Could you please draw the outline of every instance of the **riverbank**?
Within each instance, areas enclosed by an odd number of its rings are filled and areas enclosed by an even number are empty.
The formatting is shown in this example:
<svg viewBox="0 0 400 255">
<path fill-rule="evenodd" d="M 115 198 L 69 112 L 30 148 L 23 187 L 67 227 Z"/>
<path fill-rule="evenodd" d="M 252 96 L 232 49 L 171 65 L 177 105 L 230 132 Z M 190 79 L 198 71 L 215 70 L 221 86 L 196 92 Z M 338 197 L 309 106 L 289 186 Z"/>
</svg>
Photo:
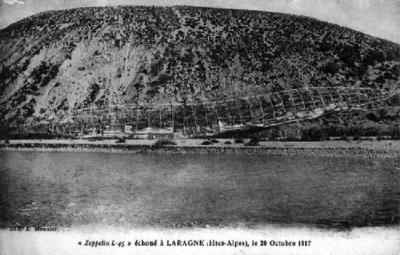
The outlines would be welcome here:
<svg viewBox="0 0 400 255">
<path fill-rule="evenodd" d="M 209 145 L 202 145 L 204 140 L 200 139 L 174 139 L 176 145 L 158 146 L 154 146 L 155 140 L 127 140 L 120 144 L 114 139 L 97 141 L 79 140 L 20 140 L 0 141 L 0 150 L 44 151 L 68 151 L 105 152 L 128 153 L 166 153 L 211 154 L 240 153 L 291 156 L 289 155 L 295 155 L 331 157 L 395 158 L 400 157 L 400 141 L 389 140 L 387 141 L 334 141 L 312 142 L 290 142 L 268 141 L 261 142 L 256 146 L 246 146 L 245 143 L 236 143 L 231 139 L 220 139 Z"/>
</svg>

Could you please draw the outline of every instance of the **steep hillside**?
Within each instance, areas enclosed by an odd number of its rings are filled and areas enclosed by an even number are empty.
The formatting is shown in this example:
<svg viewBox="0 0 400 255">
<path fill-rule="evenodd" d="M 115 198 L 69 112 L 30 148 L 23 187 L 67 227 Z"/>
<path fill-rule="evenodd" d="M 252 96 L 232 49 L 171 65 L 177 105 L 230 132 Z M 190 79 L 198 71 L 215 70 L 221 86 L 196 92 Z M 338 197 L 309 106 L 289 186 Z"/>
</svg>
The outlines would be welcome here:
<svg viewBox="0 0 400 255">
<path fill-rule="evenodd" d="M 366 35 L 346 28 L 309 18 L 276 13 L 236 10 L 186 7 L 103 7 L 75 9 L 42 13 L 20 21 L 0 31 L 0 118 L 12 121 L 32 117 L 50 118 L 56 116 L 62 119 L 72 110 L 86 105 L 112 102 L 171 102 L 204 98 L 212 99 L 235 95 L 254 94 L 291 88 L 314 86 L 365 86 L 377 88 L 390 88 L 400 85 L 400 45 Z"/>
</svg>

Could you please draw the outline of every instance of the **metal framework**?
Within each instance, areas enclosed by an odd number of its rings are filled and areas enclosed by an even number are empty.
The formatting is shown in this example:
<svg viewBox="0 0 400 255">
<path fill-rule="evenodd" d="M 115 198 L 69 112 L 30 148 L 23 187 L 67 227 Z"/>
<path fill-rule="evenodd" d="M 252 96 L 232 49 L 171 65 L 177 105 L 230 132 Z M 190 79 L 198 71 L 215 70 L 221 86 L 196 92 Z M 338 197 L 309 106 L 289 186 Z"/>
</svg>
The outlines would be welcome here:
<svg viewBox="0 0 400 255">
<path fill-rule="evenodd" d="M 328 112 L 334 112 L 377 107 L 377 103 L 385 101 L 398 93 L 385 90 L 380 90 L 364 87 L 360 88 L 338 87 L 314 87 L 294 89 L 249 97 L 235 98 L 228 98 L 223 100 L 205 101 L 200 101 L 193 103 L 149 104 L 145 105 L 135 104 L 119 104 L 87 107 L 74 110 L 69 122 L 50 122 L 46 125 L 29 126 L 34 132 L 44 128 L 53 132 L 66 134 L 95 132 L 100 133 L 105 130 L 124 130 L 128 125 L 133 132 L 142 130 L 146 128 L 171 129 L 175 132 L 180 132 L 187 136 L 201 136 L 214 135 L 225 131 L 257 127 L 266 128 L 291 122 L 317 118 Z"/>
</svg>

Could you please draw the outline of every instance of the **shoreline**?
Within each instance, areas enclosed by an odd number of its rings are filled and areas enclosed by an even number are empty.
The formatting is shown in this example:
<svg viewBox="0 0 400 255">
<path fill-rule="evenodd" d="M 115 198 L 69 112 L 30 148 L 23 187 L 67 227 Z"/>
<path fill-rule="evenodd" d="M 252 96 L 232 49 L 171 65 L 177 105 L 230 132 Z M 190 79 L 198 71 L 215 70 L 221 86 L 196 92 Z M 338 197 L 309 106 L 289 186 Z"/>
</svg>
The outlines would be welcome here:
<svg viewBox="0 0 400 255">
<path fill-rule="evenodd" d="M 17 151 L 68 152 L 98 152 L 121 153 L 168 153 L 191 154 L 255 154 L 285 156 L 293 156 L 338 157 L 365 158 L 400 158 L 400 141 L 395 140 L 383 141 L 334 141 L 312 142 L 288 142 L 270 141 L 262 142 L 257 146 L 245 146 L 242 144 L 223 144 L 227 141 L 231 141 L 231 139 L 219 139 L 219 144 L 205 145 L 201 145 L 202 139 L 180 139 L 174 140 L 177 145 L 170 145 L 159 147 L 153 146 L 155 140 L 128 140 L 124 143 L 116 143 L 116 140 L 91 141 L 83 140 L 10 140 L 8 144 L 3 141 L 0 142 L 0 150 Z"/>
</svg>

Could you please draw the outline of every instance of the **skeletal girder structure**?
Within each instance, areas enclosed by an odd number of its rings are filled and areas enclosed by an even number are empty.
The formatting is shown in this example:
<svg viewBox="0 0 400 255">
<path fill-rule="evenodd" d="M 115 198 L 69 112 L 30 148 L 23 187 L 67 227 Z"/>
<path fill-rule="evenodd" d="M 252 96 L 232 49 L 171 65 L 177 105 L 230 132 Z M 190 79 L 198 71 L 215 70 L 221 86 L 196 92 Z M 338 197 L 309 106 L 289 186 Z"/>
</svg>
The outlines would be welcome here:
<svg viewBox="0 0 400 255">
<path fill-rule="evenodd" d="M 268 127 L 295 121 L 317 118 L 327 111 L 339 111 L 363 108 L 388 99 L 395 94 L 385 90 L 379 90 L 365 87 L 359 88 L 337 87 L 312 87 L 286 90 L 257 96 L 191 103 L 152 104 L 146 105 L 131 104 L 117 105 L 108 105 L 84 108 L 76 110 L 73 117 L 75 123 L 87 129 L 103 127 L 107 124 L 116 129 L 121 128 L 125 125 L 131 125 L 135 131 L 148 127 L 162 128 L 171 127 L 193 135 L 209 133 L 220 133 L 224 128 L 259 127 Z"/>
</svg>

